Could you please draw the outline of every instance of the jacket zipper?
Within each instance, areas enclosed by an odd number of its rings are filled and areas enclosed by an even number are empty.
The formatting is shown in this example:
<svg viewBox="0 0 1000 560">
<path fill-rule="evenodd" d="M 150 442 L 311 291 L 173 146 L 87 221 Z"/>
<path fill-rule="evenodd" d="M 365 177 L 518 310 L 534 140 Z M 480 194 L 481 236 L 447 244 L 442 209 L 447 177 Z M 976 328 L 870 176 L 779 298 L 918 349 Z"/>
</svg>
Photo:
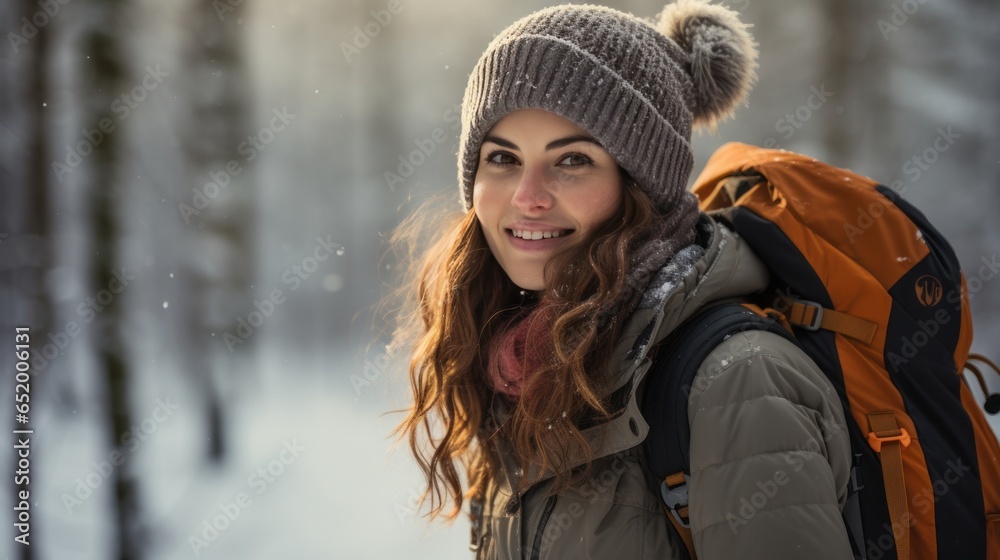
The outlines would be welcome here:
<svg viewBox="0 0 1000 560">
<path fill-rule="evenodd" d="M 530 560 L 537 560 L 539 559 L 542 537 L 547 523 L 555 506 L 557 498 L 557 495 L 553 495 L 548 498 L 536 531 L 534 538 Z"/>
</svg>

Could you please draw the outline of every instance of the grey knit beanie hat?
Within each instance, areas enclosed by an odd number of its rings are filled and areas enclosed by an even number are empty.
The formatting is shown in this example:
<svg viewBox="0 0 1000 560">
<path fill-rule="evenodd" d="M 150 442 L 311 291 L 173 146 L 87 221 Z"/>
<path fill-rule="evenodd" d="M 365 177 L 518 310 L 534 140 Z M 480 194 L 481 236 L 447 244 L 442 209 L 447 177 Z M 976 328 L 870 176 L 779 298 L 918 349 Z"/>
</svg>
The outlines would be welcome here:
<svg viewBox="0 0 1000 560">
<path fill-rule="evenodd" d="M 685 188 L 694 162 L 690 142 L 692 126 L 713 127 L 745 99 L 754 81 L 757 51 L 747 28 L 730 9 L 701 0 L 680 0 L 667 6 L 653 22 L 605 7 L 590 5 L 563 5 L 540 10 L 512 24 L 491 42 L 470 75 L 462 106 L 462 128 L 458 157 L 459 179 L 465 210 L 471 209 L 473 185 L 483 138 L 500 118 L 519 109 L 531 108 L 547 110 L 569 120 L 591 133 L 648 195 L 667 222 L 690 224 L 697 212 L 696 200 Z"/>
</svg>

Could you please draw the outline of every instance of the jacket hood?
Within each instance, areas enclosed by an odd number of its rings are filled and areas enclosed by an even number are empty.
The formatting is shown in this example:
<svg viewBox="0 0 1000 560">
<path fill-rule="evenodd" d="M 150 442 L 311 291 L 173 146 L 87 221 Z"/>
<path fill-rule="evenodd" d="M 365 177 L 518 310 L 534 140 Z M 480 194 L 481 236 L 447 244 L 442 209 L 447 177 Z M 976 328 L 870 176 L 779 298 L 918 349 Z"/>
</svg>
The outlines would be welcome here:
<svg viewBox="0 0 1000 560">
<path fill-rule="evenodd" d="M 705 305 L 722 300 L 743 296 L 766 289 L 770 276 L 765 266 L 745 242 L 725 226 L 702 213 L 698 220 L 696 242 L 683 249 L 654 276 L 645 290 L 639 306 L 629 317 L 614 350 L 612 363 L 616 370 L 609 373 L 613 379 L 608 394 L 627 391 L 627 401 L 623 409 L 612 420 L 581 430 L 592 450 L 590 454 L 583 453 L 582 449 L 570 449 L 568 468 L 573 468 L 602 457 L 623 451 L 641 444 L 648 432 L 648 425 L 641 416 L 638 392 L 645 374 L 652 362 L 648 355 L 649 349 L 667 337 L 673 330 Z M 517 487 L 520 476 L 514 455 L 508 450 L 502 438 L 493 438 L 508 481 L 497 480 L 509 490 Z M 493 411 L 494 418 L 501 423 L 508 415 L 507 407 L 496 398 Z M 552 476 L 534 469 L 526 475 L 531 485 Z"/>
</svg>

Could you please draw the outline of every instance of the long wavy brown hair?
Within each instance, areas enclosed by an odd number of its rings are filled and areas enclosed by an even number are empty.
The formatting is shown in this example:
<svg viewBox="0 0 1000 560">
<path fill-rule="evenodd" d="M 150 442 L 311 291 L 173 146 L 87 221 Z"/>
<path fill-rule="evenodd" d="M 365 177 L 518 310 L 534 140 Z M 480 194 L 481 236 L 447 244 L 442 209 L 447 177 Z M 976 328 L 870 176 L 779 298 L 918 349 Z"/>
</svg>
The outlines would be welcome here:
<svg viewBox="0 0 1000 560">
<path fill-rule="evenodd" d="M 486 378 L 487 349 L 492 338 L 526 312 L 524 292 L 514 285 L 491 253 L 474 210 L 447 218 L 425 252 L 418 240 L 425 237 L 427 209 L 417 212 L 396 229 L 391 242 L 410 262 L 409 280 L 404 281 L 405 301 L 398 319 L 392 347 L 408 351 L 413 404 L 395 431 L 400 440 L 405 438 L 428 482 L 422 499 L 430 501 L 430 518 L 456 518 L 465 499 L 482 495 L 496 474 L 497 463 L 490 458 L 488 438 L 506 437 L 524 473 L 530 464 L 555 474 L 554 492 L 565 488 L 588 474 L 589 465 L 572 471 L 564 468 L 571 446 L 591 451 L 577 424 L 583 418 L 608 418 L 612 413 L 604 396 L 612 352 L 630 306 L 622 300 L 626 272 L 636 248 L 654 232 L 658 215 L 648 197 L 622 171 L 623 203 L 618 211 L 587 238 L 552 257 L 545 267 L 546 287 L 558 286 L 529 301 L 542 301 L 553 318 L 550 341 L 553 359 L 526 379 L 522 394 L 546 395 L 541 399 L 519 398 L 507 422 L 498 428 L 486 429 L 492 400 L 497 397 Z M 468 480 L 463 493 L 462 477 Z"/>
</svg>

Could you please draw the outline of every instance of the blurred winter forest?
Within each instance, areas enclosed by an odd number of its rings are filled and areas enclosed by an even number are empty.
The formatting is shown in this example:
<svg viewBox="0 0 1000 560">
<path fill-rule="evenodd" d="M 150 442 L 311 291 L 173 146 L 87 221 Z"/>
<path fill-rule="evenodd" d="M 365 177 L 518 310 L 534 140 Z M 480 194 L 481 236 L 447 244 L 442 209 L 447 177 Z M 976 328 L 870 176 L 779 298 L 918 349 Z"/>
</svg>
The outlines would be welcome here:
<svg viewBox="0 0 1000 560">
<path fill-rule="evenodd" d="M 41 560 L 236 558 L 467 558 L 468 521 L 428 527 L 413 506 L 422 481 L 409 455 L 387 438 L 410 389 L 399 367 L 389 364 L 374 306 L 386 292 L 395 261 L 383 259 L 387 233 L 421 202 L 443 192 L 457 203 L 456 168 L 459 105 L 468 73 L 491 38 L 514 20 L 548 4 L 539 0 L 484 3 L 435 0 L 200 0 L 7 0 L 0 10 L 0 302 L 2 333 L 0 408 L 12 429 L 31 428 L 30 483 L 18 485 L 14 434 L 0 445 L 3 556 Z M 760 78 L 747 106 L 715 133 L 695 136 L 696 173 L 716 147 L 731 140 L 791 148 L 894 184 L 949 237 L 970 277 L 1000 253 L 1000 33 L 1000 9 L 994 0 L 821 0 L 729 0 L 753 26 L 760 45 Z M 983 275 L 973 294 L 977 352 L 1000 356 L 1000 286 Z M 15 327 L 30 327 L 32 368 L 29 424 L 14 421 Z M 15 492 L 29 490 L 30 546 L 19 545 Z M 609 1 L 609 5 L 647 18 L 660 12 L 660 0 Z"/>
</svg>

